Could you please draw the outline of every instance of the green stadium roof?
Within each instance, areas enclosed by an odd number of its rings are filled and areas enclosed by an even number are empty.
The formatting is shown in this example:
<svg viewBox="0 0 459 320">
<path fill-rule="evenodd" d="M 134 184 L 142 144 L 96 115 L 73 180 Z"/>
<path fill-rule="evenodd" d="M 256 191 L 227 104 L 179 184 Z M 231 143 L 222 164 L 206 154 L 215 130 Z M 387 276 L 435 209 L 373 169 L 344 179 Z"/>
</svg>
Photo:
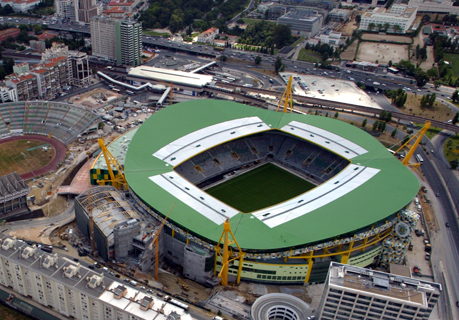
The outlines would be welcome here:
<svg viewBox="0 0 459 320">
<path fill-rule="evenodd" d="M 368 151 L 353 158 L 351 162 L 363 167 L 371 167 L 379 171 L 370 179 L 343 196 L 306 214 L 274 227 L 270 227 L 250 213 L 238 213 L 230 218 L 231 228 L 239 244 L 243 249 L 268 251 L 296 247 L 350 234 L 384 220 L 406 206 L 415 196 L 419 188 L 418 179 L 391 154 L 381 143 L 361 129 L 341 121 L 330 118 L 311 115 L 275 112 L 226 101 L 205 99 L 185 102 L 168 107 L 153 115 L 140 127 L 130 143 L 125 162 L 125 173 L 129 186 L 144 202 L 165 216 L 175 201 L 175 206 L 169 216 L 169 221 L 205 241 L 218 242 L 223 230 L 223 225 L 215 223 L 153 182 L 150 177 L 173 171 L 171 165 L 152 155 L 163 147 L 180 138 L 198 130 L 227 121 L 256 116 L 273 129 L 279 129 L 295 121 L 328 131 L 352 142 Z"/>
</svg>

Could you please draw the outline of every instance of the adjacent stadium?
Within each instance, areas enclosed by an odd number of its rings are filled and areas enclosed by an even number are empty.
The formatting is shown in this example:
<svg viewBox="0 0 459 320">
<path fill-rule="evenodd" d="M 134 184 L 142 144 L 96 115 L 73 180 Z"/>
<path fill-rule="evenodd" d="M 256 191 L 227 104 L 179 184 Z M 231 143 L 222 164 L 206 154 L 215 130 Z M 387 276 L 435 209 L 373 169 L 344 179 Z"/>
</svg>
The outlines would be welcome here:
<svg viewBox="0 0 459 320">
<path fill-rule="evenodd" d="M 124 165 L 125 174 L 131 194 L 142 208 L 160 220 L 164 219 L 175 202 L 174 208 L 168 216 L 162 242 L 162 254 L 165 259 L 182 267 L 185 277 L 204 283 L 210 281 L 221 268 L 221 258 L 216 247 L 222 235 L 224 220 L 229 219 L 234 236 L 243 253 L 243 259 L 234 259 L 229 267 L 229 280 L 236 282 L 242 280 L 270 283 L 312 283 L 324 281 L 331 260 L 358 266 L 368 266 L 381 260 L 390 261 L 405 252 L 403 247 L 396 253 L 384 253 L 384 240 L 407 237 L 409 233 L 395 233 L 396 226 L 405 223 L 410 214 L 405 208 L 415 196 L 419 188 L 418 179 L 406 168 L 377 140 L 359 128 L 331 118 L 300 114 L 275 112 L 227 101 L 205 99 L 180 103 L 159 111 L 147 120 L 137 131 L 130 142 Z M 233 243 L 233 257 L 237 250 Z"/>
</svg>

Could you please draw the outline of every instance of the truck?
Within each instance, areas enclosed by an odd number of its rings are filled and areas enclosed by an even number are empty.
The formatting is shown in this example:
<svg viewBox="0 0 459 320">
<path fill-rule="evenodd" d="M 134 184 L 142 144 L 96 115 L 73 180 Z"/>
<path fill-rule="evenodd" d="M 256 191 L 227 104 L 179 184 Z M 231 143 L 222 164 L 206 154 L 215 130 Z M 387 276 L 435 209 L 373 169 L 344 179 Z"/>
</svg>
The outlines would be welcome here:
<svg viewBox="0 0 459 320">
<path fill-rule="evenodd" d="M 380 85 L 380 83 L 378 82 L 373 82 L 373 85 Z"/>
<path fill-rule="evenodd" d="M 430 253 L 432 250 L 431 244 L 429 243 L 427 244 L 425 244 L 425 252 L 426 252 Z"/>
</svg>

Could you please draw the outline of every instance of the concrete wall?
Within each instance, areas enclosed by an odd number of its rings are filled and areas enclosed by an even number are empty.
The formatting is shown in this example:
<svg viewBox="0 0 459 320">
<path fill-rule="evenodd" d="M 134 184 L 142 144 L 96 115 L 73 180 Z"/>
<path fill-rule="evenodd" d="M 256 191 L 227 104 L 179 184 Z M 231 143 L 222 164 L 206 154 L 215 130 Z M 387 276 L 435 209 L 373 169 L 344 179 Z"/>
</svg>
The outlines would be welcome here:
<svg viewBox="0 0 459 320">
<path fill-rule="evenodd" d="M 184 257 L 183 272 L 184 276 L 197 282 L 204 283 L 209 279 L 213 277 L 213 273 L 214 257 L 214 253 L 208 253 L 204 255 L 203 254 L 204 249 L 199 249 L 199 251 L 191 245 L 186 245 L 184 249 Z M 206 262 L 209 265 L 206 269 Z"/>
<path fill-rule="evenodd" d="M 181 239 L 177 238 L 173 238 L 169 233 L 165 231 L 163 241 L 164 239 L 163 245 L 159 248 L 163 247 L 164 251 L 163 253 L 165 258 L 178 265 L 183 266 L 184 262 L 184 250 L 186 243 Z"/>
<path fill-rule="evenodd" d="M 140 220 L 133 219 L 126 222 L 124 222 L 115 226 L 113 231 L 114 233 L 114 241 L 115 257 L 123 257 L 128 256 L 129 252 L 133 250 L 133 238 L 140 233 Z"/>
</svg>

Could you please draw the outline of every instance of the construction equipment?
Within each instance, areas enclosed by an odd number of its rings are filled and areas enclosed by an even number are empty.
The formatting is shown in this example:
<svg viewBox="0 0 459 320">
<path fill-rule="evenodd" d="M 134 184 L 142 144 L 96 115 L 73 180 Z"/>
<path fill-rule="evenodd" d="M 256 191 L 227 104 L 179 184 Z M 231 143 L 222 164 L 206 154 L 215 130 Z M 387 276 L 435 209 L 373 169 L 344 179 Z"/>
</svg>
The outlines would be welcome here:
<svg viewBox="0 0 459 320">
<path fill-rule="evenodd" d="M 215 258 L 214 276 L 216 271 L 218 258 L 220 256 L 222 259 L 222 266 L 219 274 L 218 275 L 221 279 L 221 285 L 226 286 L 228 285 L 228 271 L 229 263 L 239 258 L 239 263 L 237 277 L 237 284 L 239 284 L 241 275 L 244 254 L 238 244 L 231 230 L 230 225 L 229 218 L 227 218 L 223 225 L 223 231 L 221 236 L 215 248 L 216 255 Z M 239 251 L 239 252 L 235 257 L 231 258 L 233 255 L 232 248 L 228 247 L 235 243 Z M 222 241 L 223 238 L 223 254 L 222 252 L 222 248 L 220 248 L 220 244 Z M 231 235 L 232 240 L 229 240 L 229 235 Z"/>
<path fill-rule="evenodd" d="M 181 279 L 179 278 L 178 277 L 176 282 L 181 284 L 183 290 L 185 291 L 189 291 L 190 290 L 189 286 Z"/>
<path fill-rule="evenodd" d="M 293 101 L 292 82 L 293 79 L 291 75 L 290 77 L 287 86 L 284 92 L 283 93 L 281 98 L 278 104 L 276 111 L 278 111 L 281 105 L 283 104 L 283 113 L 287 113 L 289 108 L 290 108 L 290 112 L 293 112 Z"/>
<path fill-rule="evenodd" d="M 153 246 L 154 244 L 155 246 L 155 280 L 158 281 L 159 260 L 159 236 L 166 222 L 168 217 L 172 210 L 175 204 L 175 202 L 174 202 L 171 208 L 166 216 L 161 223 L 161 224 L 152 241 L 149 247 L 149 250 L 151 250 Z"/>
<path fill-rule="evenodd" d="M 103 139 L 98 139 L 98 142 L 104 156 L 107 165 L 107 169 L 109 172 L 110 180 L 96 180 L 100 185 L 104 185 L 108 182 L 111 182 L 112 186 L 113 186 L 118 190 L 126 191 L 128 189 L 128 185 L 124 174 L 124 170 L 113 155 L 112 155 L 104 144 Z M 116 168 L 117 173 L 115 177 L 115 175 L 112 166 Z"/>
<path fill-rule="evenodd" d="M 158 79 L 155 79 L 155 81 L 159 82 L 167 86 L 170 86 L 169 98 L 170 100 L 169 102 L 171 106 L 173 103 L 173 93 L 174 87 L 172 82 L 168 83 Z"/>
<path fill-rule="evenodd" d="M 415 134 L 393 154 L 396 154 L 405 147 L 409 147 L 409 151 L 401 163 L 406 166 L 411 166 L 415 168 L 416 168 L 421 164 L 419 163 L 413 164 L 409 164 L 409 161 L 423 137 L 430 127 L 431 123 L 430 121 L 426 121 L 422 129 L 420 130 Z M 411 147 L 409 144 L 416 136 L 417 138 L 413 145 Z"/>
</svg>

